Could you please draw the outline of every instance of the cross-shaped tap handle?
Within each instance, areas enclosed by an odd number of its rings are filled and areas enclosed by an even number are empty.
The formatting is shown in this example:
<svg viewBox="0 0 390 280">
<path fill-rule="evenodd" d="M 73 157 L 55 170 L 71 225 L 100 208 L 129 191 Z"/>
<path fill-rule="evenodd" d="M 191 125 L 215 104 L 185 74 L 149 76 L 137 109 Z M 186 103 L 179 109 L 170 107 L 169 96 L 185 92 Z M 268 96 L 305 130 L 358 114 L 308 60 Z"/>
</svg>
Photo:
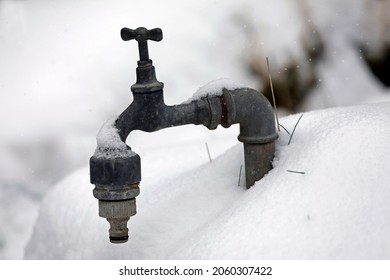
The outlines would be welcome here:
<svg viewBox="0 0 390 280">
<path fill-rule="evenodd" d="M 139 49 L 140 61 L 148 61 L 149 59 L 147 40 L 160 41 L 162 40 L 163 36 L 162 31 L 160 28 L 156 28 L 149 30 L 143 27 L 140 27 L 134 30 L 125 27 L 121 29 L 121 38 L 125 41 L 127 41 L 135 39 L 138 43 Z"/>
</svg>

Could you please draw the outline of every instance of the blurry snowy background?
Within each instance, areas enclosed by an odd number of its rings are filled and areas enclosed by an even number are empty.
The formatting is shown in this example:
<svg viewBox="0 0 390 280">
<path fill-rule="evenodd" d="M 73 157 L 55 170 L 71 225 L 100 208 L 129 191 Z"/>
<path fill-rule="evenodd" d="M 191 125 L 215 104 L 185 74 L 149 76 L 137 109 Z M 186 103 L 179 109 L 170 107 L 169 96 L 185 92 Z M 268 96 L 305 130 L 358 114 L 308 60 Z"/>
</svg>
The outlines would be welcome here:
<svg viewBox="0 0 390 280">
<path fill-rule="evenodd" d="M 268 84 L 265 57 L 269 57 L 280 110 L 282 114 L 390 100 L 389 77 L 390 16 L 390 1 L 360 0 L 337 0 L 218 1 L 201 0 L 179 1 L 127 1 L 77 0 L 61 1 L 37 0 L 0 0 L 0 124 L 2 132 L 0 138 L 0 259 L 19 259 L 24 257 L 24 249 L 32 233 L 42 199 L 55 183 L 69 173 L 86 165 L 96 146 L 95 137 L 101 125 L 109 118 L 122 112 L 132 100 L 129 88 L 135 81 L 135 70 L 138 53 L 135 42 L 123 42 L 118 34 L 122 27 L 135 28 L 141 26 L 149 28 L 160 27 L 165 35 L 163 41 L 149 43 L 149 53 L 154 62 L 158 79 L 164 83 L 165 100 L 167 104 L 179 103 L 187 99 L 201 86 L 212 80 L 222 77 L 230 78 L 268 94 Z M 165 175 L 184 173 L 209 161 L 204 145 L 206 141 L 214 158 L 223 153 L 237 142 L 236 138 L 238 129 L 234 127 L 228 130 L 219 129 L 218 133 L 202 128 L 176 128 L 171 131 L 148 135 L 136 132 L 128 138 L 132 148 L 143 157 L 150 153 L 161 154 L 161 164 L 171 166 Z M 189 156 L 177 166 L 169 158 L 169 153 Z M 53 257 L 63 258 L 61 254 Z"/>
</svg>

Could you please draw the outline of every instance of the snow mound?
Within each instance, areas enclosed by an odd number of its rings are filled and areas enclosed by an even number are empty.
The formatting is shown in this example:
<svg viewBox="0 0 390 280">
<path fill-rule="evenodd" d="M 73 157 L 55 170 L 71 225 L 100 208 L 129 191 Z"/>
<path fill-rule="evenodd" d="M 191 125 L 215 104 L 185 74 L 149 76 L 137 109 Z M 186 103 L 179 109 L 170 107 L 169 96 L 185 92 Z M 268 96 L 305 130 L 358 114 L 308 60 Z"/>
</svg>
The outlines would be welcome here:
<svg viewBox="0 0 390 280">
<path fill-rule="evenodd" d="M 80 170 L 59 183 L 44 199 L 33 235 L 26 249 L 25 257 L 29 259 L 386 259 L 390 258 L 390 224 L 388 220 L 390 209 L 388 201 L 390 194 L 390 166 L 388 162 L 390 155 L 388 140 L 390 136 L 390 102 L 360 106 L 329 109 L 305 113 L 297 127 L 290 144 L 288 134 L 282 130 L 278 140 L 274 168 L 250 190 L 238 185 L 239 170 L 244 161 L 242 145 L 238 144 L 215 160 L 174 177 L 165 175 L 170 166 L 147 166 L 150 171 L 155 169 L 159 172 L 144 172 L 140 195 L 137 199 L 137 214 L 129 220 L 130 239 L 128 243 L 119 246 L 108 243 L 108 223 L 97 215 L 97 200 L 93 197 L 87 169 Z M 292 115 L 279 120 L 282 125 L 291 132 L 300 115 Z M 179 165 L 187 155 L 170 153 L 165 156 L 173 157 Z M 146 159 L 152 165 L 154 161 Z M 305 173 L 293 173 L 287 170 Z M 151 179 L 159 176 L 159 180 Z"/>
</svg>

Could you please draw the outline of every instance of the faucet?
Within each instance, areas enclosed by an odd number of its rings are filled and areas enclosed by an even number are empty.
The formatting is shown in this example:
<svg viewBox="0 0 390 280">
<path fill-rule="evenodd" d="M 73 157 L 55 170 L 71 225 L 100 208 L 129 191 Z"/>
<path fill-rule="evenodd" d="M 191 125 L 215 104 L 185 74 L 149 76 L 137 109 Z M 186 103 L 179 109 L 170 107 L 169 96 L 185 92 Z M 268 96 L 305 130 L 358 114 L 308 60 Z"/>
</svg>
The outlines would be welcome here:
<svg viewBox="0 0 390 280">
<path fill-rule="evenodd" d="M 132 102 L 117 118 L 106 123 L 100 131 L 97 138 L 99 144 L 90 160 L 90 182 L 95 185 L 93 192 L 94 197 L 98 199 L 99 216 L 107 219 L 110 225 L 109 238 L 112 243 L 123 243 L 128 241 L 128 232 L 127 223 L 131 216 L 136 214 L 136 198 L 140 192 L 139 186 L 141 179 L 141 159 L 125 142 L 128 135 L 134 130 L 153 132 L 165 128 L 190 124 L 203 125 L 211 130 L 216 129 L 219 124 L 226 128 L 234 124 L 240 124 L 239 141 L 243 142 L 246 180 L 246 187 L 250 188 L 271 169 L 275 151 L 275 141 L 278 136 L 275 129 L 275 121 L 272 107 L 266 98 L 258 92 L 249 88 L 223 89 L 219 95 L 210 95 L 172 106 L 167 106 L 164 102 L 163 88 L 164 84 L 157 80 L 153 63 L 149 57 L 147 41 L 161 41 L 163 37 L 162 30 L 158 28 L 149 30 L 143 27 L 134 30 L 127 28 L 121 29 L 121 38 L 126 41 L 135 39 L 138 43 L 140 59 L 137 63 L 136 74 L 136 83 L 130 87 L 134 97 Z"/>
</svg>

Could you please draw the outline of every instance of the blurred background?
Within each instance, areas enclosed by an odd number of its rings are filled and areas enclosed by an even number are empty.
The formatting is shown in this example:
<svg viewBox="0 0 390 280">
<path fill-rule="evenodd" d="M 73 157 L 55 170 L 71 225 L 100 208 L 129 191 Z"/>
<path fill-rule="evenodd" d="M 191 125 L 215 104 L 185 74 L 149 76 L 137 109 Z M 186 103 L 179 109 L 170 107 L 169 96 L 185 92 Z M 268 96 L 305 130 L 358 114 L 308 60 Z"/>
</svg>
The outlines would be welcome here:
<svg viewBox="0 0 390 280">
<path fill-rule="evenodd" d="M 136 42 L 123 42 L 118 35 L 122 27 L 136 28 L 142 26 L 149 28 L 161 27 L 165 38 L 160 42 L 149 42 L 149 54 L 155 65 L 158 79 L 164 83 L 165 100 L 168 105 L 185 101 L 200 87 L 208 82 L 222 77 L 232 79 L 258 90 L 270 98 L 270 91 L 266 58 L 268 56 L 278 109 L 281 115 L 332 107 L 390 100 L 390 0 L 277 0 L 273 1 L 257 0 L 215 0 L 160 1 L 146 0 L 119 1 L 85 0 L 51 1 L 47 0 L 0 0 L 0 183 L 0 259 L 21 259 L 38 213 L 41 199 L 57 181 L 73 171 L 86 165 L 96 146 L 95 137 L 100 127 L 108 118 L 120 114 L 132 101 L 130 87 L 135 81 L 135 71 L 138 52 Z M 217 136 L 205 130 L 194 129 L 160 142 L 158 136 L 146 141 L 141 132 L 130 136 L 131 142 L 141 154 L 145 150 L 174 146 L 179 141 L 196 142 L 204 148 L 204 143 L 209 141 L 213 156 L 217 156 L 237 140 L 220 144 Z"/>
</svg>

